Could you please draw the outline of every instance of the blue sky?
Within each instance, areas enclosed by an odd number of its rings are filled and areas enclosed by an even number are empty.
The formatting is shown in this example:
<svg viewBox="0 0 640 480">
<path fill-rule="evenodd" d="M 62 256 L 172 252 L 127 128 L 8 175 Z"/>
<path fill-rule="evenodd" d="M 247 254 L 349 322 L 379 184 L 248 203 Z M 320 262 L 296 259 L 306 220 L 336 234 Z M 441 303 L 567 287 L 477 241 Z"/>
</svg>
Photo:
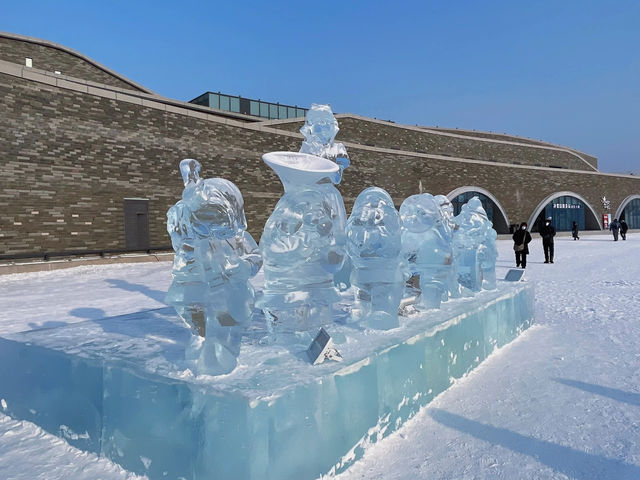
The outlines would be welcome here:
<svg viewBox="0 0 640 480">
<path fill-rule="evenodd" d="M 413 125 L 433 125 L 509 133 L 569 146 L 599 157 L 601 172 L 640 172 L 640 0 L 473 1 L 326 1 L 322 2 L 248 1 L 37 1 L 2 2 L 0 30 L 46 39 L 68 46 L 164 96 L 187 101 L 208 90 L 290 104 L 330 103 L 336 112 L 348 112 Z"/>
</svg>

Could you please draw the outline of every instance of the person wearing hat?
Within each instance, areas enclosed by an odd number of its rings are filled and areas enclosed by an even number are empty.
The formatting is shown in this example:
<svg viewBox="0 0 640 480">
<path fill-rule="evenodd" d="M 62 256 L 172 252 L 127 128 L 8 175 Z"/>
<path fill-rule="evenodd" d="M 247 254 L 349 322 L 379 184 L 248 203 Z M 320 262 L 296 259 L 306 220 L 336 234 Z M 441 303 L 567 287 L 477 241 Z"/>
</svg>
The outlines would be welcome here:
<svg viewBox="0 0 640 480">
<path fill-rule="evenodd" d="M 545 258 L 545 263 L 554 263 L 554 238 L 556 231 L 554 227 L 551 223 L 552 217 L 548 217 L 539 231 L 543 241 L 543 246 Z"/>
<path fill-rule="evenodd" d="M 516 267 L 520 267 L 521 265 L 524 270 L 526 267 L 526 257 L 529 253 L 528 245 L 531 241 L 531 236 L 527 229 L 527 224 L 523 222 L 518 230 L 513 234 L 512 238 L 514 242 L 514 249 L 516 261 Z"/>
</svg>

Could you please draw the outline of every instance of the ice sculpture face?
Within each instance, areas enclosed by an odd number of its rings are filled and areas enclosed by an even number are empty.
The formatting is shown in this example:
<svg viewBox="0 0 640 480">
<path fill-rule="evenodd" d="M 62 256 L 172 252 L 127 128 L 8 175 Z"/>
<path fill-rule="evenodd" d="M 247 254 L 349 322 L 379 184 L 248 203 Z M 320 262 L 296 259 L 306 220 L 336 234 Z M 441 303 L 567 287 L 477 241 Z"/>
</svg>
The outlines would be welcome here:
<svg viewBox="0 0 640 480">
<path fill-rule="evenodd" d="M 449 279 L 451 272 L 453 257 L 450 239 L 444 226 L 444 220 L 440 212 L 440 207 L 434 196 L 425 193 L 411 196 L 404 201 L 400 209 L 400 214 L 403 226 L 402 239 L 402 256 L 406 260 L 413 275 L 419 275 L 420 294 L 416 306 L 421 309 L 439 308 L 442 300 L 448 298 Z"/>
<path fill-rule="evenodd" d="M 344 207 L 341 196 L 332 183 L 308 181 L 317 177 L 318 172 L 335 171 L 336 165 L 325 158 L 313 157 L 314 169 L 307 169 L 306 154 L 276 152 L 262 157 L 269 166 L 277 165 L 274 169 L 285 185 L 285 192 L 267 221 L 260 242 L 260 249 L 264 259 L 265 288 L 263 297 L 258 305 L 274 328 L 274 335 L 286 334 L 298 331 L 308 331 L 332 321 L 331 307 L 339 298 L 334 287 L 334 275 L 342 269 L 344 262 Z M 275 162 L 271 159 L 274 155 L 281 157 Z M 284 161 L 287 168 L 279 168 Z"/>
<path fill-rule="evenodd" d="M 329 105 L 315 104 L 314 102 L 307 113 L 305 123 L 300 131 L 305 138 L 305 143 L 318 148 L 318 151 L 310 153 L 320 154 L 326 145 L 332 144 L 339 130 L 337 122 Z"/>
<path fill-rule="evenodd" d="M 234 369 L 237 362 L 243 325 L 250 319 L 255 295 L 248 281 L 260 268 L 261 260 L 256 243 L 246 229 L 242 195 L 234 184 L 224 179 L 216 178 L 203 180 L 198 177 L 199 163 L 193 160 L 184 160 L 180 165 L 185 187 L 183 198 L 170 208 L 167 214 L 167 227 L 175 252 L 172 284 L 165 301 L 174 307 L 179 315 L 193 330 L 196 335 L 186 356 L 195 372 L 213 375 L 227 373 Z"/>
<path fill-rule="evenodd" d="M 336 162 L 340 168 L 338 172 L 332 177 L 332 181 L 337 185 L 341 182 L 343 170 L 347 168 L 350 164 L 349 158 L 343 143 L 334 143 L 335 137 L 339 131 L 338 124 L 329 105 L 313 104 L 307 113 L 305 123 L 300 130 L 305 139 L 301 147 L 300 152 L 315 155 Z"/>
<path fill-rule="evenodd" d="M 351 282 L 355 289 L 355 305 L 351 311 L 355 321 L 362 319 L 371 328 L 390 329 L 398 326 L 398 308 L 402 295 L 405 271 L 399 259 L 401 244 L 400 218 L 391 198 L 385 190 L 375 187 L 370 187 L 361 192 L 356 200 L 346 228 L 347 242 L 347 251 L 352 264 Z"/>
</svg>

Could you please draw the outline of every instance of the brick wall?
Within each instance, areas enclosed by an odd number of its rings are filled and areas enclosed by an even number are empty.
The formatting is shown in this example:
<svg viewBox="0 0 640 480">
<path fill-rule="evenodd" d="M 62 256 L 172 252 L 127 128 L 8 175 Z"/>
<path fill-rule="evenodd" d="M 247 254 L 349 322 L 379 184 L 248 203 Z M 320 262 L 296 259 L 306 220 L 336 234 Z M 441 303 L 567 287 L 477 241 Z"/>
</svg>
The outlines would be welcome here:
<svg viewBox="0 0 640 480">
<path fill-rule="evenodd" d="M 572 169 L 594 171 L 587 163 L 568 151 L 522 144 L 516 145 L 504 142 L 483 141 L 475 138 L 456 135 L 439 134 L 418 128 L 407 128 L 387 122 L 373 121 L 341 115 L 338 119 L 340 130 L 335 140 L 404 151 L 428 153 L 477 160 L 547 167 L 554 166 Z M 303 123 L 299 122 L 275 123 L 273 127 L 289 131 L 298 131 Z"/>
<path fill-rule="evenodd" d="M 0 34 L 0 59 L 24 66 L 26 57 L 32 58 L 34 68 L 51 72 L 58 71 L 65 75 L 127 89 L 142 91 L 143 90 L 123 80 L 76 55 L 64 50 L 50 46 L 7 37 Z"/>
<path fill-rule="evenodd" d="M 178 162 L 184 158 L 195 158 L 203 163 L 203 177 L 221 176 L 236 183 L 244 195 L 250 232 L 258 239 L 265 222 L 283 191 L 279 180 L 261 160 L 262 152 L 299 149 L 301 137 L 222 119 L 214 121 L 196 117 L 185 108 L 161 109 L 37 82 L 9 74 L 0 74 L 0 156 L 4 174 L 0 178 L 0 254 L 10 254 L 124 248 L 123 198 L 149 198 L 151 245 L 156 246 L 170 245 L 165 228 L 166 210 L 181 197 L 182 183 L 178 170 Z M 527 220 L 537 205 L 550 194 L 561 191 L 573 191 L 581 195 L 600 213 L 599 198 L 604 194 L 612 201 L 612 212 L 628 194 L 640 192 L 640 178 L 584 172 L 433 158 L 426 155 L 387 151 L 366 146 L 351 146 L 349 151 L 353 165 L 346 171 L 341 189 L 349 213 L 354 199 L 362 189 L 374 185 L 387 189 L 398 205 L 409 195 L 417 193 L 421 181 L 426 192 L 446 194 L 461 186 L 474 185 L 490 191 L 504 207 L 511 223 Z"/>
</svg>

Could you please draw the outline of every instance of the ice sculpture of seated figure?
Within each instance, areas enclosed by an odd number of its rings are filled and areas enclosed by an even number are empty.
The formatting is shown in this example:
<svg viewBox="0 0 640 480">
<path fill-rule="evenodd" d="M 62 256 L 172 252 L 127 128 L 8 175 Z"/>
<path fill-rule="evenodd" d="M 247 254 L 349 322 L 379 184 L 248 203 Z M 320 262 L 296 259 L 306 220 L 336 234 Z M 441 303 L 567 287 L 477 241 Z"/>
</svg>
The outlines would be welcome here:
<svg viewBox="0 0 640 480">
<path fill-rule="evenodd" d="M 306 153 L 327 159 L 337 164 L 339 168 L 329 179 L 335 186 L 341 183 L 343 171 L 351 164 L 346 149 L 343 144 L 334 142 L 336 136 L 339 131 L 338 124 L 329 105 L 313 103 L 306 116 L 305 122 L 300 131 L 305 138 L 300 149 L 300 153 Z M 334 194 L 331 199 L 332 206 L 338 217 L 334 220 L 336 236 L 341 243 L 340 235 L 345 231 L 347 219 L 343 201 L 338 191 L 334 189 Z M 343 268 L 334 275 L 334 284 L 341 290 L 345 290 L 349 287 L 350 265 L 348 259 L 344 263 Z"/>
<path fill-rule="evenodd" d="M 390 329 L 398 326 L 398 308 L 402 297 L 404 282 L 408 277 L 400 259 L 401 241 L 400 217 L 389 194 L 383 189 L 376 187 L 370 187 L 361 192 L 355 201 L 352 211 L 347 223 L 347 251 L 352 263 L 351 283 L 355 290 L 355 301 L 351 316 L 354 321 L 362 320 L 364 324 L 372 328 L 383 329 Z"/>
<path fill-rule="evenodd" d="M 453 239 L 457 226 L 454 220 L 454 210 L 451 201 L 444 195 L 436 195 L 434 198 L 439 206 L 442 219 L 442 227 L 443 237 L 446 238 L 447 242 L 453 245 Z M 448 290 L 443 297 L 443 302 L 450 298 L 459 298 L 462 296 L 461 287 L 458 281 L 458 263 L 457 250 L 452 247 L 452 259 L 451 268 L 447 280 Z"/>
<path fill-rule="evenodd" d="M 182 199 L 167 212 L 167 227 L 175 251 L 173 280 L 165 301 L 174 307 L 179 315 L 193 330 L 195 334 L 186 355 L 196 373 L 214 375 L 227 373 L 233 370 L 237 364 L 243 327 L 251 317 L 254 299 L 254 292 L 248 280 L 260 269 L 261 259 L 256 242 L 247 231 L 241 193 L 233 183 L 221 178 L 200 179 L 198 175 L 199 165 L 196 160 L 187 159 L 180 164 L 185 186 Z"/>
<path fill-rule="evenodd" d="M 434 308 L 439 308 L 443 299 L 447 298 L 448 280 L 452 266 L 452 245 L 444 233 L 443 220 L 438 203 L 431 194 L 425 193 L 408 197 L 401 205 L 400 212 L 402 223 L 402 256 L 408 264 L 412 274 L 420 277 L 419 283 L 421 292 L 415 307 L 422 310 Z"/>
<path fill-rule="evenodd" d="M 265 314 L 274 335 L 272 340 L 279 341 L 297 332 L 311 332 L 314 336 L 319 326 L 328 325 L 332 320 L 332 306 L 340 298 L 333 284 L 333 274 L 342 267 L 344 256 L 344 247 L 336 244 L 331 205 L 322 193 L 302 187 L 285 193 L 279 201 L 265 226 L 260 242 L 260 249 L 263 257 L 265 283 L 263 297 L 258 304 Z"/>
<path fill-rule="evenodd" d="M 459 259 L 458 268 L 458 278 L 460 284 L 474 292 L 482 290 L 481 246 L 487 236 L 487 227 L 492 224 L 488 219 L 485 211 L 478 197 L 474 196 L 467 203 L 463 205 L 460 212 L 454 219 L 458 227 L 454 236 L 454 247 L 457 251 L 457 255 Z M 484 255 L 489 259 L 490 254 Z M 495 271 L 495 260 L 493 268 Z"/>
</svg>

